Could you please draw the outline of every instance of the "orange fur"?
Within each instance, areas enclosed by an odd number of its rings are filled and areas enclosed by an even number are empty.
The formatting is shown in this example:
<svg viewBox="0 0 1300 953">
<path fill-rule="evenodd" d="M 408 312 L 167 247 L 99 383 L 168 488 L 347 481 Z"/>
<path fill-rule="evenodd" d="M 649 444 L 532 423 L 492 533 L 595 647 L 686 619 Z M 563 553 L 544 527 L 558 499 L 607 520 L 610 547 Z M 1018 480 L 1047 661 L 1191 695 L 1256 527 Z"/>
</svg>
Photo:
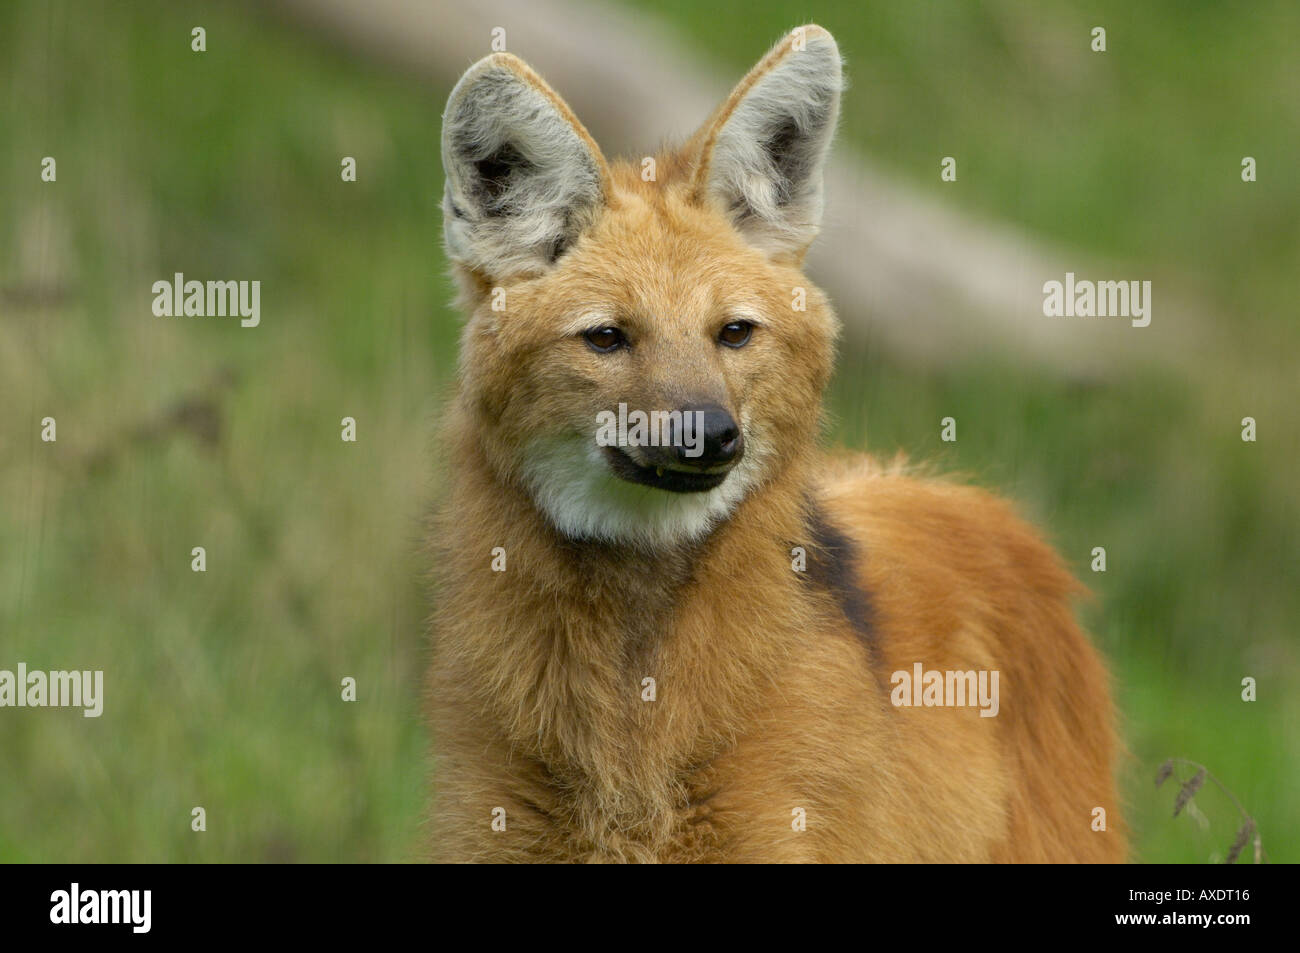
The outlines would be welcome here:
<svg viewBox="0 0 1300 953">
<path fill-rule="evenodd" d="M 801 252 L 771 256 L 751 247 L 699 184 L 718 128 L 755 81 L 752 73 L 704 129 L 679 150 L 657 156 L 657 181 L 643 182 L 636 165 L 599 161 L 606 204 L 578 242 L 548 269 L 508 277 L 459 269 L 466 309 L 459 388 L 441 440 L 451 485 L 433 536 L 439 589 L 428 705 L 436 755 L 429 851 L 434 859 L 460 861 L 1118 861 L 1125 852 L 1111 772 L 1116 747 L 1104 667 L 1073 619 L 1069 600 L 1078 587 L 1050 549 L 1004 503 L 981 491 L 880 467 L 867 459 L 829 460 L 816 442 L 838 325 L 828 302 L 800 271 Z M 590 431 L 596 411 L 619 403 L 670 407 L 699 392 L 718 398 L 752 429 L 765 451 L 762 479 L 705 538 L 661 548 L 567 538 L 539 511 L 522 473 L 523 459 L 537 434 Z M 999 670 L 1002 690 L 998 717 L 981 718 L 975 708 L 900 708 L 890 703 L 890 674 L 918 662 L 933 670 Z M 638 344 L 613 361 L 559 330 L 594 303 L 616 315 Z M 752 342 L 739 352 L 717 348 L 711 334 L 738 307 L 764 316 Z M 841 596 L 845 585 L 862 598 L 868 615 L 856 625 Z M 561 99 L 510 56 L 498 59 L 563 106 Z M 755 69 L 767 72 L 789 52 L 786 40 Z M 793 569 L 791 552 L 801 546 L 816 572 Z M 794 287 L 807 288 L 807 311 L 790 310 Z M 1093 808 L 1105 808 L 1109 831 L 1091 830 Z M 492 287 L 505 290 L 505 312 L 490 308 Z M 657 680 L 657 699 L 641 700 L 645 677 Z M 491 571 L 495 547 L 505 550 L 506 571 Z M 504 808 L 505 830 L 492 830 L 493 809 Z M 827 544 L 824 526 L 840 534 L 845 545 Z M 795 809 L 804 809 L 806 830 L 792 825 Z"/>
</svg>

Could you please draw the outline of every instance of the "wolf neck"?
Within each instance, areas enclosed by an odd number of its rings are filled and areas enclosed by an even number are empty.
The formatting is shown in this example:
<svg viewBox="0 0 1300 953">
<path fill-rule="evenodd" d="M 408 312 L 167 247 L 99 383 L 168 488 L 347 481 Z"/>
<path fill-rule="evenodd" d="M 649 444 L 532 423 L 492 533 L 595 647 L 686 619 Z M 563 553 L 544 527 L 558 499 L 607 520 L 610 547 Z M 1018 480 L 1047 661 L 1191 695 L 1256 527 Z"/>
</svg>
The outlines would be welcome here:
<svg viewBox="0 0 1300 953">
<path fill-rule="evenodd" d="M 728 738 L 744 729 L 749 712 L 807 615 L 789 550 L 803 542 L 806 461 L 801 458 L 739 505 L 730 519 L 701 541 L 654 552 L 561 537 L 521 488 L 495 475 L 479 451 L 463 457 L 447 516 L 452 549 L 445 554 L 439 650 L 478 698 L 488 698 L 492 716 L 516 750 L 536 754 L 557 776 L 597 776 L 609 785 L 645 784 L 706 760 Z M 505 571 L 489 571 L 490 552 L 505 549 Z"/>
</svg>

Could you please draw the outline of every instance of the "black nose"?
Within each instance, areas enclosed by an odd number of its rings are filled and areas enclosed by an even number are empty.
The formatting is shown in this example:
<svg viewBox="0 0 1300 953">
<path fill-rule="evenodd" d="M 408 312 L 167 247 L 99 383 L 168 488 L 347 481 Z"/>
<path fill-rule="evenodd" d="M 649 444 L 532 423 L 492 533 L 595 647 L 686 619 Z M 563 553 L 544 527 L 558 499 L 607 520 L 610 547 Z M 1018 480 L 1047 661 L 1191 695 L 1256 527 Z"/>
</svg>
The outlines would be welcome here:
<svg viewBox="0 0 1300 953">
<path fill-rule="evenodd" d="M 704 469 L 734 462 L 743 453 L 743 439 L 739 427 L 728 411 L 715 404 L 705 404 L 682 407 L 682 430 L 674 433 L 674 444 L 679 462 L 685 465 Z"/>
</svg>

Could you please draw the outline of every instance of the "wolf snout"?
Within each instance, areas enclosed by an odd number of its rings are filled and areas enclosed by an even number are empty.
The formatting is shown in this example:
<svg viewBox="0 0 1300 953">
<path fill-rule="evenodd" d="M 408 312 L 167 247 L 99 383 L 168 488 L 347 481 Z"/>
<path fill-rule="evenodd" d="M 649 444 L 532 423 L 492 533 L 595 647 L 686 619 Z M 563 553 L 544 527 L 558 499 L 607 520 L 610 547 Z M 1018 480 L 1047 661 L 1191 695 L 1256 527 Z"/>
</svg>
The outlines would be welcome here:
<svg viewBox="0 0 1300 953">
<path fill-rule="evenodd" d="M 726 409 L 716 404 L 700 404 L 682 407 L 679 421 L 675 416 L 670 424 L 671 446 L 666 448 L 673 456 L 675 465 L 702 469 L 711 469 L 735 463 L 743 453 L 743 437 L 739 425 Z"/>
</svg>

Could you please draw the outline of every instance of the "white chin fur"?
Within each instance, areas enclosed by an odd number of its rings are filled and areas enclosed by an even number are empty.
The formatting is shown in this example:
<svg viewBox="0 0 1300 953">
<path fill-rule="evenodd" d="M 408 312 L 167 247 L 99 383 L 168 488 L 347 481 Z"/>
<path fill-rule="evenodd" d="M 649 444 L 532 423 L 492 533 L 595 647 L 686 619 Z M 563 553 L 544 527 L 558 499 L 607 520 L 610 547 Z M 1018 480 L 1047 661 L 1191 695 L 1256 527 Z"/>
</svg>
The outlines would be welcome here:
<svg viewBox="0 0 1300 953">
<path fill-rule="evenodd" d="M 561 534 L 577 539 L 588 539 L 660 549 L 700 539 L 727 518 L 756 482 L 762 455 L 747 432 L 745 455 L 722 484 L 706 492 L 676 493 L 625 481 L 612 473 L 601 449 L 589 436 L 537 438 L 529 447 L 522 471 L 535 502 Z"/>
</svg>

